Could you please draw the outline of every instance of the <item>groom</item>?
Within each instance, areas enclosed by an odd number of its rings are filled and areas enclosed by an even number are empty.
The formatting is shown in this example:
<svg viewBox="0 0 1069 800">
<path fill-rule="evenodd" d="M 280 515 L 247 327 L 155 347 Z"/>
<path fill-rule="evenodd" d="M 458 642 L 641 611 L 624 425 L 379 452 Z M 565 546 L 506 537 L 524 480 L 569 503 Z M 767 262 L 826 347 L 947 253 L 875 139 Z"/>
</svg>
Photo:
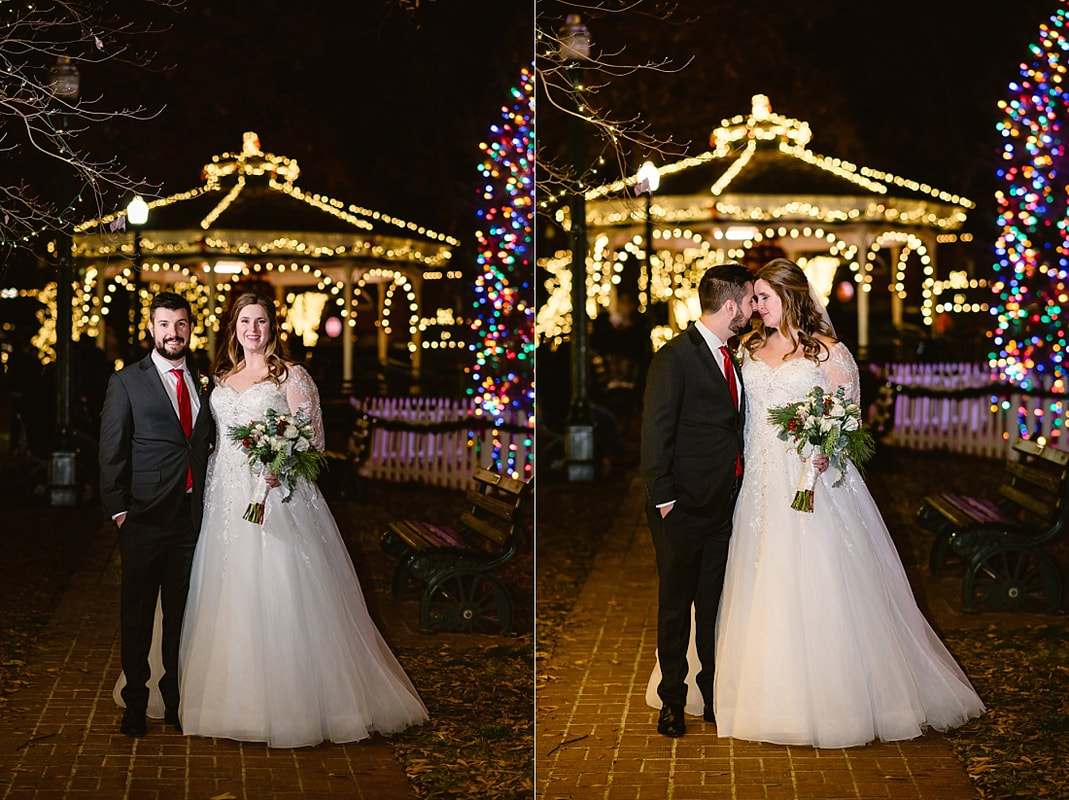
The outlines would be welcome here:
<svg viewBox="0 0 1069 800">
<path fill-rule="evenodd" d="M 102 508 L 117 525 L 121 564 L 121 663 L 127 682 L 122 694 L 126 706 L 120 727 L 121 733 L 133 737 L 145 736 L 150 671 L 148 660 L 158 594 L 161 599 L 163 615 L 162 651 L 165 674 L 158 683 L 165 705 L 165 722 L 180 729 L 178 674 L 179 637 L 190 581 L 191 564 L 200 526 L 206 466 L 213 425 L 206 397 L 199 394 L 199 377 L 188 356 L 191 327 L 191 305 L 177 294 L 163 292 L 151 303 L 149 328 L 154 347 L 148 356 L 113 375 L 109 383 L 102 413 L 99 453 Z"/>
<path fill-rule="evenodd" d="M 694 325 L 661 348 L 653 358 L 647 378 L 642 428 L 641 459 L 647 497 L 647 517 L 655 548 L 659 580 L 658 655 L 663 677 L 657 689 L 662 703 L 657 732 L 668 737 L 684 736 L 687 665 L 686 654 L 694 605 L 697 651 L 702 667 L 696 679 L 704 701 L 704 720 L 714 723 L 713 696 L 715 621 L 724 579 L 733 512 L 742 474 L 743 425 L 746 411 L 741 375 L 730 357 L 727 342 L 748 329 L 754 308 L 754 285 L 751 273 L 738 263 L 714 266 L 703 275 L 698 288 L 702 316 Z"/>
</svg>

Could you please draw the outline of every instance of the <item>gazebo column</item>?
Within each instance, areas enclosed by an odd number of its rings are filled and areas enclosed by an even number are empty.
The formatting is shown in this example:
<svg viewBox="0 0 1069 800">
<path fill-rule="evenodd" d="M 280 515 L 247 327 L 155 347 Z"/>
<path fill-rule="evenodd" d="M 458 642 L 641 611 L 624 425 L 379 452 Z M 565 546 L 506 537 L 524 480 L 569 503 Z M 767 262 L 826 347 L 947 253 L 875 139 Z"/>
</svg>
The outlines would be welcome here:
<svg viewBox="0 0 1069 800">
<path fill-rule="evenodd" d="M 937 251 L 938 239 L 936 234 L 930 231 L 918 231 L 917 235 L 925 246 L 930 261 L 931 279 L 936 280 L 940 278 L 937 260 Z M 934 304 L 934 296 L 924 297 L 924 285 L 929 276 L 922 274 L 922 294 L 920 301 L 922 308 L 925 303 Z M 929 328 L 930 334 L 934 337 L 939 337 L 939 325 L 933 324 Z M 933 315 L 930 319 L 935 322 L 933 307 Z"/>
<path fill-rule="evenodd" d="M 411 283 L 415 299 L 417 322 L 414 326 L 408 323 L 412 328 L 412 340 L 413 347 L 411 360 L 412 374 L 413 379 L 418 381 L 421 374 L 422 350 L 422 334 L 418 320 L 424 316 L 422 305 L 422 286 L 423 280 L 421 276 L 412 278 Z"/>
<path fill-rule="evenodd" d="M 98 347 L 106 352 L 106 333 L 107 329 L 106 325 L 107 317 L 103 312 L 105 291 L 107 281 L 105 275 L 105 271 L 103 265 L 93 265 L 95 270 L 94 289 L 99 316 L 98 331 L 96 338 L 96 342 Z"/>
<path fill-rule="evenodd" d="M 353 338 L 355 330 L 355 316 L 353 312 L 353 298 L 354 270 L 351 264 L 347 266 L 342 287 L 342 292 L 344 313 L 342 317 L 342 394 L 351 394 L 353 383 Z"/>
<path fill-rule="evenodd" d="M 891 323 L 894 328 L 900 328 L 903 321 L 903 312 L 904 300 L 897 288 L 897 280 L 899 260 L 901 256 L 902 249 L 901 245 L 894 245 L 890 250 L 891 270 L 892 278 L 890 287 L 891 299 Z"/>
<path fill-rule="evenodd" d="M 858 269 L 857 278 L 857 344 L 859 360 L 867 359 L 869 342 L 869 325 L 870 309 L 869 294 L 871 289 L 870 274 L 870 266 L 868 257 L 870 244 L 867 229 L 864 229 L 858 237 L 856 244 Z"/>
<path fill-rule="evenodd" d="M 218 324 L 217 281 L 216 264 L 212 262 L 209 266 L 208 279 L 208 316 L 205 327 L 209 357 L 214 358 L 216 351 L 216 328 Z"/>
<path fill-rule="evenodd" d="M 388 357 L 388 334 L 385 327 L 384 318 L 386 295 L 389 283 L 388 281 L 381 281 L 376 284 L 378 299 L 378 317 L 376 322 L 377 332 L 378 360 L 381 366 L 385 369 L 387 365 Z"/>
</svg>

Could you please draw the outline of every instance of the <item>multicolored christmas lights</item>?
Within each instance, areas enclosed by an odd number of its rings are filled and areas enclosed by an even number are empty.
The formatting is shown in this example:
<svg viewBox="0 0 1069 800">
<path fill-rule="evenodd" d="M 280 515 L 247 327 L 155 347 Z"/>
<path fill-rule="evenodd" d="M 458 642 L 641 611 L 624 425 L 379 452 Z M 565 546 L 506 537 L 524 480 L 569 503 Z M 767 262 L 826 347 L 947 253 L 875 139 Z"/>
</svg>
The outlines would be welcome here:
<svg viewBox="0 0 1069 800">
<path fill-rule="evenodd" d="M 1021 63 L 1019 78 L 1009 83 L 1009 97 L 998 104 L 1004 115 L 996 127 L 1003 139 L 1002 166 L 996 173 L 1006 186 L 996 192 L 998 236 L 992 290 L 997 297 L 990 311 L 995 318 L 989 362 L 1002 380 L 1018 385 L 1023 390 L 1048 394 L 1048 402 L 1036 404 L 1031 414 L 1023 404 L 1017 410 L 1020 435 L 1032 439 L 1049 426 L 1048 437 L 1053 444 L 1060 441 L 1065 425 L 1065 403 L 1054 396 L 1066 393 L 1066 331 L 1064 310 L 1069 302 L 1069 202 L 1069 162 L 1066 158 L 1066 133 L 1062 130 L 1069 113 L 1069 100 L 1066 96 L 1066 62 L 1069 52 L 1067 0 L 1059 0 L 1059 9 L 1040 27 L 1038 41 L 1029 46 L 1029 60 Z"/>
<path fill-rule="evenodd" d="M 475 281 L 473 364 L 467 371 L 471 378 L 467 393 L 475 399 L 475 413 L 494 419 L 492 460 L 495 467 L 521 479 L 532 477 L 533 455 L 528 456 L 525 463 L 517 464 L 518 445 L 506 443 L 502 425 L 520 425 L 526 453 L 532 453 L 534 394 L 533 382 L 534 324 L 532 274 L 533 221 L 533 68 L 524 67 L 518 85 L 511 90 L 511 105 L 502 106 L 501 120 L 490 126 L 488 141 L 479 145 L 485 157 L 478 166 L 483 184 L 479 191 L 482 202 L 479 214 L 480 229 L 476 232 L 478 261 L 482 271 Z"/>
</svg>

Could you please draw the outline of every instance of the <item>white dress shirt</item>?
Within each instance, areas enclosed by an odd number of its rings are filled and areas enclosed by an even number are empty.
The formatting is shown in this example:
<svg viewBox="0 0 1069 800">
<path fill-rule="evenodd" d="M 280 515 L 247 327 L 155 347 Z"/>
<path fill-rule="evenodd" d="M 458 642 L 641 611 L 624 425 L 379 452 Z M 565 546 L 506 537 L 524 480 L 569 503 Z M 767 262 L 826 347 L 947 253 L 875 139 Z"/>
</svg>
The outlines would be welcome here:
<svg viewBox="0 0 1069 800">
<path fill-rule="evenodd" d="M 151 358 L 159 373 L 176 415 L 180 420 L 177 395 L 177 384 L 175 376 L 171 374 L 171 370 L 177 368 L 161 356 L 154 348 L 151 353 Z M 191 375 L 187 363 L 183 362 L 181 368 L 183 372 L 183 377 L 190 400 L 193 420 L 197 419 L 200 407 L 199 389 Z"/>
</svg>

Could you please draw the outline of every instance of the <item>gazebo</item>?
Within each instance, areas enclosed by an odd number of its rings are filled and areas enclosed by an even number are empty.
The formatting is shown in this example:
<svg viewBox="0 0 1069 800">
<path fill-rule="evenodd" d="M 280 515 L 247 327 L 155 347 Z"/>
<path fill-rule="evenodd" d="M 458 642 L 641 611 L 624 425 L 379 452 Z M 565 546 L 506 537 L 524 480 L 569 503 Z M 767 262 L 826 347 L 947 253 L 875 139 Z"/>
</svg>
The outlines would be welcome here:
<svg viewBox="0 0 1069 800">
<path fill-rule="evenodd" d="M 667 324 L 654 329 L 655 347 L 699 316 L 696 286 L 707 266 L 726 260 L 747 262 L 769 251 L 781 252 L 800 264 L 827 300 L 834 284 L 849 272 L 851 279 L 841 291 L 856 296 L 857 346 L 863 353 L 869 345 L 870 298 L 877 268 L 886 275 L 879 288 L 889 290 L 891 323 L 902 325 L 904 305 L 912 290 L 923 324 L 932 325 L 939 284 L 936 271 L 936 242 L 954 239 L 974 204 L 968 199 L 913 180 L 817 154 L 806 148 L 812 136 L 808 123 L 772 113 L 767 96 L 756 95 L 750 113 L 725 120 L 712 132 L 709 151 L 658 167 L 659 189 L 651 193 L 648 179 L 637 174 L 587 191 L 587 313 L 592 318 L 613 309 L 619 292 L 634 291 L 640 312 L 656 304 L 667 304 Z M 539 262 L 550 275 L 538 320 L 539 338 L 544 341 L 560 340 L 570 328 L 571 253 L 562 251 Z M 569 209 L 556 211 L 558 224 L 570 231 Z"/>
<path fill-rule="evenodd" d="M 406 341 L 412 370 L 418 376 L 424 330 L 441 323 L 442 309 L 423 313 L 423 296 L 428 282 L 459 281 L 462 272 L 451 264 L 456 239 L 409 221 L 302 189 L 297 183 L 300 172 L 296 160 L 262 151 L 257 134 L 245 132 L 241 151 L 214 156 L 203 168 L 201 186 L 148 202 L 149 218 L 145 225 L 128 224 L 126 208 L 86 222 L 76 229 L 72 249 L 81 280 L 75 295 L 74 337 L 89 336 L 106 348 L 109 331 L 124 342 L 136 323 L 138 339 L 146 334 L 148 299 L 161 288 L 177 291 L 190 299 L 196 315 L 193 346 L 213 351 L 228 292 L 238 284 L 252 284 L 275 293 L 287 335 L 300 337 L 305 345 L 314 345 L 321 331 L 341 341 L 343 386 L 352 381 L 354 335 L 359 315 L 373 320 L 379 361 L 387 362 L 391 333 Z"/>
</svg>

